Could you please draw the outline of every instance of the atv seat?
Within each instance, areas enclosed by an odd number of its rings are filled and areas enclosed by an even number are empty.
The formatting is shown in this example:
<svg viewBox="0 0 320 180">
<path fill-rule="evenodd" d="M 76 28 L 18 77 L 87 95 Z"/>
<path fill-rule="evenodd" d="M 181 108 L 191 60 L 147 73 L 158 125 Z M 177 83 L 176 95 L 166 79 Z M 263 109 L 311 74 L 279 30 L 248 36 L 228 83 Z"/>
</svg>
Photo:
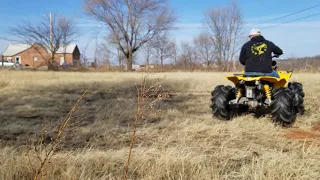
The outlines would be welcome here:
<svg viewBox="0 0 320 180">
<path fill-rule="evenodd" d="M 258 77 L 265 76 L 267 75 L 243 75 L 243 77 Z"/>
<path fill-rule="evenodd" d="M 234 74 L 232 75 L 237 76 L 250 77 L 260 77 L 265 75 L 250 75 L 238 74 Z"/>
</svg>

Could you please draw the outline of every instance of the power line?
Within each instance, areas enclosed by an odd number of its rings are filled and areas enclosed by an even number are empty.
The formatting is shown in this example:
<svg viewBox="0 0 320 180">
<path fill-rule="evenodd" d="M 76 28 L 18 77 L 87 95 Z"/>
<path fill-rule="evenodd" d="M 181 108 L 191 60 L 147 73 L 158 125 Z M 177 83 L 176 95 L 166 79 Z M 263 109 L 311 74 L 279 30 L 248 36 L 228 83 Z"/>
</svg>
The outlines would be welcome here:
<svg viewBox="0 0 320 180">
<path fill-rule="evenodd" d="M 281 23 L 274 25 L 263 28 L 260 29 L 266 29 L 278 26 L 285 24 L 286 24 L 297 21 L 311 17 L 315 16 L 320 15 L 320 13 L 315 13 L 317 14 L 314 14 L 300 18 L 293 20 L 282 23 Z M 235 54 L 237 52 L 242 49 L 240 47 L 238 50 L 234 51 Z"/>
<path fill-rule="evenodd" d="M 285 24 L 286 24 L 300 20 L 315 16 L 320 15 L 320 13 L 315 13 L 317 14 L 314 14 L 300 18 L 293 20 L 282 23 L 281 23 L 274 25 L 263 28 L 260 29 L 266 29 L 278 26 Z"/>
<path fill-rule="evenodd" d="M 317 5 L 304 9 L 290 14 L 279 17 L 269 20 L 256 24 L 255 24 L 250 27 L 262 24 L 276 20 L 277 20 L 287 17 L 300 13 L 314 8 L 320 6 L 320 4 L 317 4 Z"/>
<path fill-rule="evenodd" d="M 314 8 L 320 6 L 320 4 L 317 4 L 317 5 L 301 10 L 287 15 L 276 18 L 269 20 L 253 25 L 253 26 L 258 25 L 272 21 L 280 19 L 294 15 Z M 320 13 L 315 13 L 317 14 L 314 14 L 300 18 L 289 21 L 282 23 L 277 24 L 275 25 L 269 26 L 265 28 L 260 28 L 262 29 L 266 29 L 278 26 L 285 24 L 286 24 L 297 21 L 311 17 L 315 16 L 320 15 Z M 237 49 L 237 50 L 232 53 L 235 53 L 242 49 L 241 48 Z"/>
</svg>

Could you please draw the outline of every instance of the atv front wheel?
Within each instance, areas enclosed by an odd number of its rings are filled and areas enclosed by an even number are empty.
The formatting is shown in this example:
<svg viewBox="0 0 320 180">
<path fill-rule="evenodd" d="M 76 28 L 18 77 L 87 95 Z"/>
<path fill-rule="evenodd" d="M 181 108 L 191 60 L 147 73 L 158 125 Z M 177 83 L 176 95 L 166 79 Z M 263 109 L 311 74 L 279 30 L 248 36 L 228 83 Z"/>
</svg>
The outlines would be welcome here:
<svg viewBox="0 0 320 180">
<path fill-rule="evenodd" d="M 212 96 L 211 100 L 212 102 L 211 106 L 213 115 L 214 116 L 221 120 L 230 120 L 231 118 L 231 110 L 230 110 L 228 102 L 233 99 L 235 99 L 235 95 L 234 88 L 230 87 L 232 86 L 227 86 L 219 85 L 213 90 L 211 94 Z"/>
<path fill-rule="evenodd" d="M 303 91 L 303 85 L 301 83 L 295 82 L 291 82 L 293 83 L 289 83 L 288 88 L 293 92 L 294 96 L 294 101 L 293 101 L 296 112 L 301 114 L 302 115 L 304 114 L 305 110 L 304 105 L 304 101 L 305 93 Z"/>
<path fill-rule="evenodd" d="M 286 88 L 278 88 L 273 91 L 273 101 L 271 105 L 271 112 L 273 121 L 281 124 L 286 126 L 294 123 L 296 116 L 296 112 L 295 110 L 293 100 L 294 102 L 294 95 L 290 89 Z"/>
</svg>

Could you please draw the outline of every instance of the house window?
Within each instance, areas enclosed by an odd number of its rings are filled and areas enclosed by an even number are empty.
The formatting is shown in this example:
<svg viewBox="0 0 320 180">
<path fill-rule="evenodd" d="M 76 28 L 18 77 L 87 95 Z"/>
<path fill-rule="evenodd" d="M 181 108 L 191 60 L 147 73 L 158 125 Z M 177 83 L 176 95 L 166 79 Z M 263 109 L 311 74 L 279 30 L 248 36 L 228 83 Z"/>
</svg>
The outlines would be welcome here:
<svg viewBox="0 0 320 180">
<path fill-rule="evenodd" d="M 38 61 L 38 57 L 34 57 L 34 59 L 33 59 L 35 62 Z"/>
<path fill-rule="evenodd" d="M 15 58 L 15 62 L 16 64 L 20 64 L 21 62 L 21 57 L 20 56 L 16 56 Z"/>
</svg>

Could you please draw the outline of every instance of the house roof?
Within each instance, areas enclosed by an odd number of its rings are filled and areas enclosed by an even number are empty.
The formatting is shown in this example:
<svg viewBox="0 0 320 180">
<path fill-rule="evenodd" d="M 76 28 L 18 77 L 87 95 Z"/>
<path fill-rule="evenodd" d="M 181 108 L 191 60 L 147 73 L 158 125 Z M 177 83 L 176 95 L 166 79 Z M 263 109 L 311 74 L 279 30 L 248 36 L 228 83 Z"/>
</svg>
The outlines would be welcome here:
<svg viewBox="0 0 320 180">
<path fill-rule="evenodd" d="M 13 56 L 30 48 L 33 45 L 23 44 L 9 44 L 7 48 L 3 53 L 2 55 L 5 56 Z M 75 44 L 69 44 L 69 45 L 61 47 L 60 47 L 56 53 L 58 54 L 62 54 L 64 53 L 68 54 L 72 54 L 76 48 L 78 46 Z M 47 48 L 48 53 L 50 53 L 50 52 Z"/>
<path fill-rule="evenodd" d="M 60 47 L 56 53 L 59 54 L 65 53 L 70 54 L 72 54 L 77 46 L 76 44 L 68 44 L 70 45 Z"/>
<path fill-rule="evenodd" d="M 31 46 L 32 45 L 24 44 L 10 44 L 7 48 L 3 53 L 2 55 L 5 56 L 12 56 L 17 54 L 30 48 Z"/>
</svg>

